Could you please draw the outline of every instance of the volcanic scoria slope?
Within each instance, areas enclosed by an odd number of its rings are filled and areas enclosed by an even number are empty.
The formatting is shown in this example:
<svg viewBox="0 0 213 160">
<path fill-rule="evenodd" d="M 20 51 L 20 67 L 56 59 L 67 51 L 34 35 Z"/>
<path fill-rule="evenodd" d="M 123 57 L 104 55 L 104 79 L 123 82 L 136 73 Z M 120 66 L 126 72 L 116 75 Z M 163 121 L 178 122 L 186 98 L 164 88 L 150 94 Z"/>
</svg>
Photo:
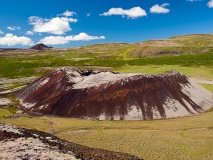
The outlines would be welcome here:
<svg viewBox="0 0 213 160">
<path fill-rule="evenodd" d="M 199 85 L 191 79 L 179 72 L 173 71 L 158 75 L 136 74 L 124 74 L 105 71 L 97 71 L 77 69 L 67 68 L 60 68 L 36 80 L 31 84 L 20 90 L 16 95 L 20 100 L 22 107 L 22 109 L 29 113 L 34 113 L 67 117 L 90 119 L 96 119 L 103 120 L 107 119 L 112 120 L 144 120 L 159 119 L 181 117 L 199 113 L 211 108 L 213 105 L 213 94 Z"/>
</svg>

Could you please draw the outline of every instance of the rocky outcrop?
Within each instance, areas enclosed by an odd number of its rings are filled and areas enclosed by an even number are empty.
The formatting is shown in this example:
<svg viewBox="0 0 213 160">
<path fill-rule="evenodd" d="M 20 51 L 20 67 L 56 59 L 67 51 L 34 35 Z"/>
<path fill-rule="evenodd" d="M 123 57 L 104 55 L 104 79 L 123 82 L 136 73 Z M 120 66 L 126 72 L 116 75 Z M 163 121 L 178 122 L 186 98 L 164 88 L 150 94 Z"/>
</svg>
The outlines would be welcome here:
<svg viewBox="0 0 213 160">
<path fill-rule="evenodd" d="M 60 159 L 67 160 L 87 160 L 91 159 L 100 160 L 143 160 L 135 156 L 124 153 L 114 152 L 101 149 L 91 148 L 70 142 L 60 139 L 48 133 L 43 132 L 35 130 L 31 130 L 11 125 L 0 123 L 0 159 L 47 159 L 56 160 Z"/>
<path fill-rule="evenodd" d="M 105 119 L 118 120 L 144 120 L 172 118 L 187 116 L 199 113 L 205 111 L 213 106 L 213 96 L 211 92 L 198 85 L 195 81 L 176 71 L 169 72 L 159 75 L 135 74 L 125 74 L 103 71 L 95 71 L 78 69 L 64 68 L 60 68 L 38 79 L 31 84 L 20 90 L 17 95 L 22 105 L 22 109 L 30 113 L 35 113 L 68 117 L 105 120 Z"/>
</svg>

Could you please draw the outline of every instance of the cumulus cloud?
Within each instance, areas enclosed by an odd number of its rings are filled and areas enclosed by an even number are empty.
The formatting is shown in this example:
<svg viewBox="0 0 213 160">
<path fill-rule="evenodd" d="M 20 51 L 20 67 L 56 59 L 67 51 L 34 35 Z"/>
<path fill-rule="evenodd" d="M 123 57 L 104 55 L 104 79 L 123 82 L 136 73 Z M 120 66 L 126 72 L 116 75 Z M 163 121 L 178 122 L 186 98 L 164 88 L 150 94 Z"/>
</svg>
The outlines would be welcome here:
<svg viewBox="0 0 213 160">
<path fill-rule="evenodd" d="M 91 36 L 85 33 L 80 33 L 80 34 L 72 36 L 73 35 L 69 36 L 49 36 L 42 39 L 41 39 L 39 43 L 49 44 L 53 45 L 60 44 L 65 44 L 70 42 L 71 41 L 88 41 L 92 40 L 105 39 L 105 37 L 103 36 Z"/>
<path fill-rule="evenodd" d="M 6 37 L 0 37 L 0 45 L 5 45 L 9 46 L 18 45 L 34 45 L 34 43 L 30 38 L 26 37 L 23 36 L 19 37 L 10 33 L 9 33 L 4 36 Z"/>
<path fill-rule="evenodd" d="M 171 12 L 170 11 L 170 10 L 166 8 L 164 8 L 170 4 L 167 3 L 165 3 L 159 6 L 158 4 L 157 4 L 153 6 L 150 8 L 150 12 L 156 14 L 163 14 Z"/>
<path fill-rule="evenodd" d="M 112 8 L 108 10 L 110 11 L 106 12 L 102 13 L 104 14 L 100 14 L 100 16 L 109 16 L 116 15 L 120 15 L 124 17 L 127 16 L 129 18 L 135 19 L 136 18 L 142 17 L 147 15 L 146 11 L 139 7 L 133 7 L 133 8 L 125 10 L 121 8 Z"/>
<path fill-rule="evenodd" d="M 4 32 L 0 30 L 0 34 L 4 34 Z"/>
<path fill-rule="evenodd" d="M 71 12 L 67 11 L 62 14 L 66 17 L 55 17 L 51 19 L 44 19 L 36 16 L 32 16 L 28 18 L 30 24 L 34 26 L 33 31 L 36 32 L 42 33 L 43 32 L 54 34 L 60 35 L 65 34 L 65 32 L 69 31 L 71 30 L 70 25 L 70 23 L 75 23 L 79 20 L 72 18 L 67 17 L 70 16 L 74 14 L 74 12 Z"/>
<path fill-rule="evenodd" d="M 53 45 L 60 44 L 64 44 L 69 43 L 69 41 L 66 37 L 60 36 L 50 36 L 46 37 L 40 40 L 38 43 L 50 44 Z"/>
<path fill-rule="evenodd" d="M 21 28 L 22 27 L 12 26 L 8 26 L 7 29 L 12 31 L 16 30 L 20 30 Z"/>
<path fill-rule="evenodd" d="M 207 5 L 209 8 L 213 8 L 213 0 L 210 0 L 207 4 Z"/>
<path fill-rule="evenodd" d="M 68 11 L 63 12 L 65 13 L 59 14 L 59 16 L 63 16 L 68 17 L 72 16 L 76 14 L 76 12 L 70 11 L 66 10 Z"/>
<path fill-rule="evenodd" d="M 26 35 L 33 35 L 35 33 L 32 31 L 28 31 L 27 30 Z"/>
</svg>

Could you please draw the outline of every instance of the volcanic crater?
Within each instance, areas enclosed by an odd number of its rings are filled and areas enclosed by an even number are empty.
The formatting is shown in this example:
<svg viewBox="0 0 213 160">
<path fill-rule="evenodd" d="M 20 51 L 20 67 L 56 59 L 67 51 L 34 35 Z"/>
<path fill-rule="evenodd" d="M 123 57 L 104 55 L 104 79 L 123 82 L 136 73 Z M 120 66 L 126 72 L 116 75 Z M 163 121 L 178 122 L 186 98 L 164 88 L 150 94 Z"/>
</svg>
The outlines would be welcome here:
<svg viewBox="0 0 213 160">
<path fill-rule="evenodd" d="M 32 83 L 18 91 L 16 94 L 17 98 L 20 99 L 21 109 L 31 114 L 53 115 L 57 116 L 88 119 L 109 120 L 146 120 L 157 119 L 174 118 L 187 116 L 197 114 L 209 109 L 213 106 L 213 94 L 196 83 L 193 79 L 189 78 L 177 71 L 170 71 L 159 75 L 139 74 L 125 74 L 106 71 L 90 70 L 71 68 L 60 68 L 39 78 Z"/>
</svg>

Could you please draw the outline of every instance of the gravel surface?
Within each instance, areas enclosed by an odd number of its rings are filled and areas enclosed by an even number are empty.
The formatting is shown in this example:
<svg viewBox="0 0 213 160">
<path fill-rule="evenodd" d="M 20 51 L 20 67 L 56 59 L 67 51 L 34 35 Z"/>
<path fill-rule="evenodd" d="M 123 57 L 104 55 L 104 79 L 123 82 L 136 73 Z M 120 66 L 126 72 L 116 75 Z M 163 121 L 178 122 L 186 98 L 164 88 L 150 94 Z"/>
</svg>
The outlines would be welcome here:
<svg viewBox="0 0 213 160">
<path fill-rule="evenodd" d="M 6 140 L 1 142 L 0 153 L 0 159 L 27 159 L 31 160 L 38 159 L 39 156 L 39 159 L 59 159 L 76 160 L 76 158 L 72 155 L 68 154 L 60 153 L 57 147 L 50 147 L 50 146 L 43 143 L 42 142 L 41 140 L 33 138 L 18 138 L 14 140 Z"/>
</svg>

